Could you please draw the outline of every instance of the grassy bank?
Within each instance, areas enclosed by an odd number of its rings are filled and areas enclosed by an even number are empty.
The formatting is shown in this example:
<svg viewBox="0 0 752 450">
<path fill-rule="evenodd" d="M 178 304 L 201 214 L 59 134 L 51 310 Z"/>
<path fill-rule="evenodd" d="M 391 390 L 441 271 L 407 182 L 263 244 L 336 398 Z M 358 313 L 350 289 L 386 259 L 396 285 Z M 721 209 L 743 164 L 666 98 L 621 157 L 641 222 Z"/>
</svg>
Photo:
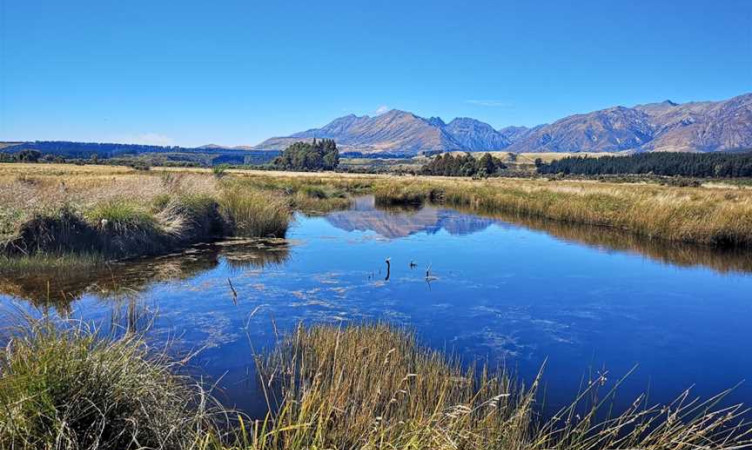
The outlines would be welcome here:
<svg viewBox="0 0 752 450">
<path fill-rule="evenodd" d="M 752 248 L 752 190 L 736 184 L 710 182 L 695 186 L 650 183 L 544 179 L 500 178 L 477 180 L 436 177 L 404 177 L 369 175 L 234 171 L 233 175 L 252 186 L 298 193 L 310 188 L 332 192 L 341 192 L 348 196 L 371 193 L 376 196 L 377 203 L 383 206 L 404 204 L 417 205 L 426 202 L 434 202 L 465 209 L 483 215 L 509 214 L 518 217 L 538 218 L 566 223 L 608 228 L 646 238 L 716 247 L 739 248 Z M 335 203 L 332 208 L 342 207 Z"/>
<path fill-rule="evenodd" d="M 212 398 L 193 381 L 174 374 L 176 366 L 161 353 L 154 353 L 142 338 L 129 332 L 116 339 L 96 335 L 79 326 L 62 331 L 43 321 L 15 334 L 11 343 L 0 351 L 0 444 L 5 448 L 184 448 L 270 450 L 337 449 L 580 449 L 631 448 L 662 449 L 739 448 L 750 444 L 748 427 L 736 426 L 741 407 L 715 408 L 716 398 L 704 403 L 690 401 L 684 396 L 669 406 L 649 406 L 643 395 L 627 410 L 617 414 L 608 411 L 609 394 L 599 400 L 596 391 L 603 380 L 597 379 L 551 421 L 542 421 L 538 414 L 538 380 L 526 388 L 504 373 L 464 369 L 458 360 L 421 346 L 410 333 L 385 325 L 299 328 L 258 364 L 270 413 L 264 420 L 237 419 L 236 425 L 227 429 L 225 418 L 234 414 L 213 405 Z"/>
<path fill-rule="evenodd" d="M 375 183 L 374 192 L 380 204 L 413 204 L 428 201 L 433 201 L 451 206 L 467 208 L 479 214 L 507 213 L 519 216 L 538 217 L 562 222 L 611 228 L 651 238 L 721 247 L 752 247 L 752 190 L 731 188 L 700 188 L 571 181 L 522 180 L 504 179 L 481 181 L 457 181 L 442 179 L 422 180 L 386 180 Z"/>
<path fill-rule="evenodd" d="M 12 175 L 0 173 L 0 198 L 3 202 L 0 214 L 0 232 L 2 236 L 2 253 L 12 256 L 81 254 L 100 257 L 104 260 L 165 253 L 195 243 L 227 236 L 258 237 L 284 237 L 291 217 L 290 200 L 280 193 L 255 189 L 242 189 L 230 182 L 211 175 L 167 172 L 143 174 L 136 171 L 123 171 L 116 168 L 110 172 L 103 168 L 83 173 L 42 172 L 35 175 Z"/>
<path fill-rule="evenodd" d="M 196 169 L 176 169 L 147 173 L 117 167 L 49 165 L 27 168 L 20 165 L 0 165 L 0 236 L 5 235 L 6 242 L 26 232 L 29 237 L 20 240 L 21 252 L 48 250 L 47 236 L 58 235 L 57 242 L 65 249 L 68 234 L 74 242 L 95 241 L 95 246 L 120 255 L 159 253 L 165 247 L 180 246 L 211 234 L 263 236 L 283 236 L 291 210 L 317 214 L 347 207 L 355 195 L 373 193 L 380 205 L 408 204 L 415 205 L 431 201 L 487 215 L 503 214 L 607 228 L 649 238 L 717 247 L 752 248 L 752 190 L 740 186 L 711 183 L 697 187 L 634 183 L 533 179 L 496 179 L 478 180 L 422 177 L 369 176 L 348 174 L 263 172 L 228 170 L 220 180 L 209 171 Z"/>
</svg>

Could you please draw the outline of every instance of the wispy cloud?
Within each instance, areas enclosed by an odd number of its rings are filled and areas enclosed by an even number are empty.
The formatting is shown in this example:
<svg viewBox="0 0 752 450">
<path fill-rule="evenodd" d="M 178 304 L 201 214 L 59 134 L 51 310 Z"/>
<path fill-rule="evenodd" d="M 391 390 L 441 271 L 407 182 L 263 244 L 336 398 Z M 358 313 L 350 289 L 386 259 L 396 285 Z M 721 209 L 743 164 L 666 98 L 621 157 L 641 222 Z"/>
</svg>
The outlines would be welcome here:
<svg viewBox="0 0 752 450">
<path fill-rule="evenodd" d="M 385 113 L 389 111 L 389 107 L 385 105 L 382 105 L 378 107 L 375 112 L 378 115 L 380 115 Z"/>
<path fill-rule="evenodd" d="M 466 100 L 465 103 L 471 104 L 476 106 L 491 107 L 508 107 L 512 105 L 507 102 L 496 100 L 480 100 L 476 99 L 474 100 Z"/>
</svg>

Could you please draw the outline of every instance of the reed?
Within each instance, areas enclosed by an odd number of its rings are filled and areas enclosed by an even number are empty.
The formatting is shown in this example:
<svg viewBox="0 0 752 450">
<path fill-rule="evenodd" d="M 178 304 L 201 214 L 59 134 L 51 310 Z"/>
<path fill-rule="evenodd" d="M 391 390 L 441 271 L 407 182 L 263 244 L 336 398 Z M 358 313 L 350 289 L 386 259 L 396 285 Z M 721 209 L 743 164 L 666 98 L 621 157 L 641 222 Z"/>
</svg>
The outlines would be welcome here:
<svg viewBox="0 0 752 450">
<path fill-rule="evenodd" d="M 593 379 L 576 399 L 549 421 L 543 421 L 538 414 L 540 376 L 528 387 L 517 383 L 504 371 L 464 369 L 457 359 L 419 345 L 411 333 L 381 323 L 340 328 L 332 326 L 300 327 L 259 365 L 271 413 L 266 419 L 238 429 L 235 444 L 223 446 L 208 439 L 201 442 L 204 448 L 231 448 L 257 450 L 348 449 L 501 449 L 522 450 L 565 449 L 589 450 L 639 448 L 646 449 L 742 448 L 751 444 L 748 427 L 737 426 L 742 407 L 715 407 L 721 396 L 702 402 L 691 400 L 686 392 L 669 406 L 649 406 L 645 396 L 639 396 L 631 407 L 619 414 L 610 414 L 609 403 L 613 391 L 600 398 L 598 391 L 606 377 Z"/>
<path fill-rule="evenodd" d="M 84 254 L 98 254 L 105 259 L 117 259 L 165 253 L 196 243 L 230 235 L 249 237 L 283 237 L 289 224 L 291 197 L 253 187 L 246 189 L 238 187 L 236 182 L 201 173 L 165 171 L 146 174 L 121 168 L 93 168 L 88 170 L 60 165 L 25 167 L 30 174 L 19 173 L 16 166 L 0 166 L 0 198 L 3 202 L 0 208 L 0 254 L 15 257 L 48 255 L 50 260 L 65 253 Z"/>
</svg>

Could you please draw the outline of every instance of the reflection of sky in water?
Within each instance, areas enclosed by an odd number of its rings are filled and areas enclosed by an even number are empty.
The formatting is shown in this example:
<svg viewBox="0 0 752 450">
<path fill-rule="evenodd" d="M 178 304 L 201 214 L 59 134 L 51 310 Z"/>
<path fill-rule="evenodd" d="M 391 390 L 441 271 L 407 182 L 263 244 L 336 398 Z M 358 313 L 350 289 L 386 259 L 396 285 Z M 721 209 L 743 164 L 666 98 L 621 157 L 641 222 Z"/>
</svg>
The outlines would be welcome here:
<svg viewBox="0 0 752 450">
<path fill-rule="evenodd" d="M 156 281 L 137 296 L 158 313 L 157 330 L 176 339 L 179 351 L 203 349 L 194 361 L 197 373 L 221 379 L 219 386 L 242 406 L 252 408 L 247 395 L 254 392 L 251 350 L 247 335 L 257 349 L 274 343 L 274 327 L 288 331 L 297 321 L 357 323 L 366 320 L 387 320 L 414 328 L 426 343 L 463 355 L 465 359 L 507 364 L 529 379 L 545 360 L 549 402 L 553 405 L 571 397 L 586 370 L 607 368 L 615 379 L 637 363 L 641 365 L 622 391 L 621 399 L 628 404 L 637 391 L 649 387 L 654 401 L 666 401 L 694 383 L 698 394 L 716 393 L 737 383 L 752 374 L 752 356 L 745 348 L 750 339 L 752 276 L 743 274 L 721 274 L 706 268 L 684 268 L 658 263 L 633 253 L 607 251 L 559 240 L 546 234 L 486 219 L 433 208 L 404 213 L 375 211 L 361 204 L 358 210 L 317 218 L 299 217 L 288 236 L 294 240 L 287 260 L 266 266 L 240 266 L 220 255 L 206 269 L 182 278 Z M 113 302 L 87 294 L 74 305 L 74 315 L 108 321 Z M 752 388 L 742 385 L 733 398 L 752 404 Z M 233 303 L 228 277 L 238 293 L 238 306 Z M 387 256 L 392 262 L 390 281 L 385 281 Z M 429 284 L 425 280 L 427 266 L 436 279 Z M 230 258 L 242 258 L 242 251 Z"/>
</svg>

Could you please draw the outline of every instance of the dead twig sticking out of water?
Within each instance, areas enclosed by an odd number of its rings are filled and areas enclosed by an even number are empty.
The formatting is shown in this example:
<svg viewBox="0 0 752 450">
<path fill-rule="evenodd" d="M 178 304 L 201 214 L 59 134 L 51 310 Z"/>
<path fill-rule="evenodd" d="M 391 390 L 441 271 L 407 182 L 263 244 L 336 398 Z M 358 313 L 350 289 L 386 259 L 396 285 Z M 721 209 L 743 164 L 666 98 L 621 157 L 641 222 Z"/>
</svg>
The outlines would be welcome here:
<svg viewBox="0 0 752 450">
<path fill-rule="evenodd" d="M 234 305 L 238 306 L 238 294 L 233 285 L 230 278 L 227 279 L 227 280 L 233 296 L 233 301 Z"/>
<path fill-rule="evenodd" d="M 426 274 L 425 279 L 428 285 L 429 289 L 429 292 L 431 289 L 431 282 L 436 280 L 439 279 L 435 276 L 431 275 L 431 271 L 432 265 L 430 263 L 426 269 Z"/>
<path fill-rule="evenodd" d="M 411 270 L 416 268 L 419 265 L 413 261 L 412 260 L 409 264 L 409 267 Z"/>
<path fill-rule="evenodd" d="M 388 281 L 390 278 L 390 269 L 391 265 L 390 262 L 391 258 L 389 257 L 385 260 L 387 267 L 387 273 L 385 279 L 385 281 Z"/>
</svg>

